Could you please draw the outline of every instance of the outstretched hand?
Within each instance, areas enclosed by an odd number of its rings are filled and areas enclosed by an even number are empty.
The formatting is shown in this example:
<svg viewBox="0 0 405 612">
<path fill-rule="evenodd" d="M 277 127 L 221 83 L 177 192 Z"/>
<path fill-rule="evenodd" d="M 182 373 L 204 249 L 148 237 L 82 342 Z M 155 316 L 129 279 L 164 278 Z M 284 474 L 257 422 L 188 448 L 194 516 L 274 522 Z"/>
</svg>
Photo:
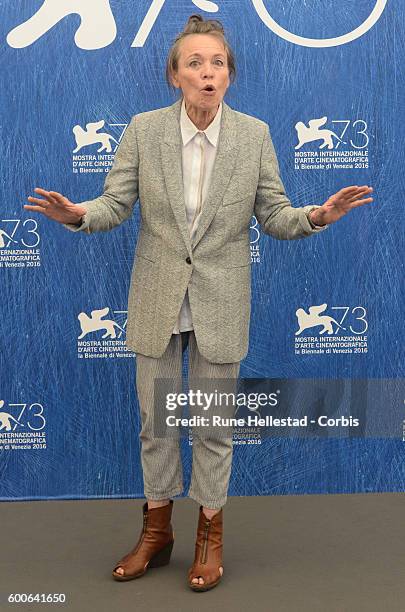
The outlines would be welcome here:
<svg viewBox="0 0 405 612">
<path fill-rule="evenodd" d="M 310 217 L 314 224 L 319 225 L 331 224 L 335 222 L 354 208 L 364 205 L 373 201 L 373 197 L 363 197 L 370 194 L 374 189 L 366 185 L 360 186 L 355 185 L 343 188 L 333 195 L 329 197 L 327 201 L 320 207 L 310 213 Z"/>
<path fill-rule="evenodd" d="M 30 196 L 27 199 L 31 202 L 35 203 L 37 205 L 24 205 L 24 209 L 40 213 L 53 220 L 62 223 L 68 223 L 77 224 L 86 212 L 86 208 L 73 203 L 67 198 L 58 192 L 52 191 L 47 191 L 41 188 L 35 188 L 34 191 L 46 199 L 42 199 Z"/>
</svg>

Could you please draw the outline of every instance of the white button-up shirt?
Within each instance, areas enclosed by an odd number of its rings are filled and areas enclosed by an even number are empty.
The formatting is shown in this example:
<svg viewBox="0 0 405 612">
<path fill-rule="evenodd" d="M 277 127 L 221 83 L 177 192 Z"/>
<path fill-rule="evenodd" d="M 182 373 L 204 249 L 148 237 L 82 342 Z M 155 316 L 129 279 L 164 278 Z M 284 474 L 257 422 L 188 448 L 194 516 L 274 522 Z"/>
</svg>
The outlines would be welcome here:
<svg viewBox="0 0 405 612">
<path fill-rule="evenodd" d="M 187 114 L 183 97 L 180 118 L 180 123 L 183 147 L 182 153 L 183 184 L 187 223 L 192 240 L 198 227 L 201 211 L 193 222 L 198 203 L 198 193 L 201 165 L 201 139 L 204 139 L 204 173 L 202 187 L 202 210 L 209 186 L 215 160 L 220 129 L 222 110 L 222 102 L 219 107 L 215 117 L 209 126 L 203 131 L 199 131 Z M 177 333 L 194 329 L 193 325 L 187 289 L 173 333 Z"/>
</svg>

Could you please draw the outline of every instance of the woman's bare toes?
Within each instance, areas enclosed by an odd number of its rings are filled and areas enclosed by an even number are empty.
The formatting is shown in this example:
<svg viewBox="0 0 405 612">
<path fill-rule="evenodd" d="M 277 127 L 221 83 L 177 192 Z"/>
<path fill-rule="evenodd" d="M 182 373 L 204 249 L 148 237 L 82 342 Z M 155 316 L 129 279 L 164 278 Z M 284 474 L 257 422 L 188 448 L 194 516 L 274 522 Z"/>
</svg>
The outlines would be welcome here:
<svg viewBox="0 0 405 612">
<path fill-rule="evenodd" d="M 201 577 L 196 577 L 192 579 L 192 583 L 196 584 L 200 584 L 200 585 L 204 584 L 204 579 Z M 221 566 L 220 565 L 219 570 L 221 576 L 222 578 L 223 572 L 223 567 Z"/>
</svg>

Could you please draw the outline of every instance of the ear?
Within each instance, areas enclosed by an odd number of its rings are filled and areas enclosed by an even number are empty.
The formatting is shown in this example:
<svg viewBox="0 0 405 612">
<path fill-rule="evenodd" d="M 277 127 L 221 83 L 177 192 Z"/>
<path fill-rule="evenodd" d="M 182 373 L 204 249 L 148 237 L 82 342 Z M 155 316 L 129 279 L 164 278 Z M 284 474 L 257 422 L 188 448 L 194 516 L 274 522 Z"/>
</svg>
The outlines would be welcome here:
<svg viewBox="0 0 405 612">
<path fill-rule="evenodd" d="M 177 73 L 173 71 L 170 71 L 170 79 L 174 87 L 179 88 L 180 86 L 177 76 Z"/>
</svg>

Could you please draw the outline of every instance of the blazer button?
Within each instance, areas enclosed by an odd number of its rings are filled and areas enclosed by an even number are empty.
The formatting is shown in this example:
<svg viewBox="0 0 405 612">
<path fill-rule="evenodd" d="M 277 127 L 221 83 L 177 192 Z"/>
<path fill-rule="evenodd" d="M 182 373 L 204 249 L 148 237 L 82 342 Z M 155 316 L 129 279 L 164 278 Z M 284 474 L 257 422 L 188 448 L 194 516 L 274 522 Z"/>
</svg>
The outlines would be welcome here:
<svg viewBox="0 0 405 612">
<path fill-rule="evenodd" d="M 191 264 L 191 260 L 190 257 L 187 257 L 185 261 L 186 261 L 187 264 Z"/>
</svg>

